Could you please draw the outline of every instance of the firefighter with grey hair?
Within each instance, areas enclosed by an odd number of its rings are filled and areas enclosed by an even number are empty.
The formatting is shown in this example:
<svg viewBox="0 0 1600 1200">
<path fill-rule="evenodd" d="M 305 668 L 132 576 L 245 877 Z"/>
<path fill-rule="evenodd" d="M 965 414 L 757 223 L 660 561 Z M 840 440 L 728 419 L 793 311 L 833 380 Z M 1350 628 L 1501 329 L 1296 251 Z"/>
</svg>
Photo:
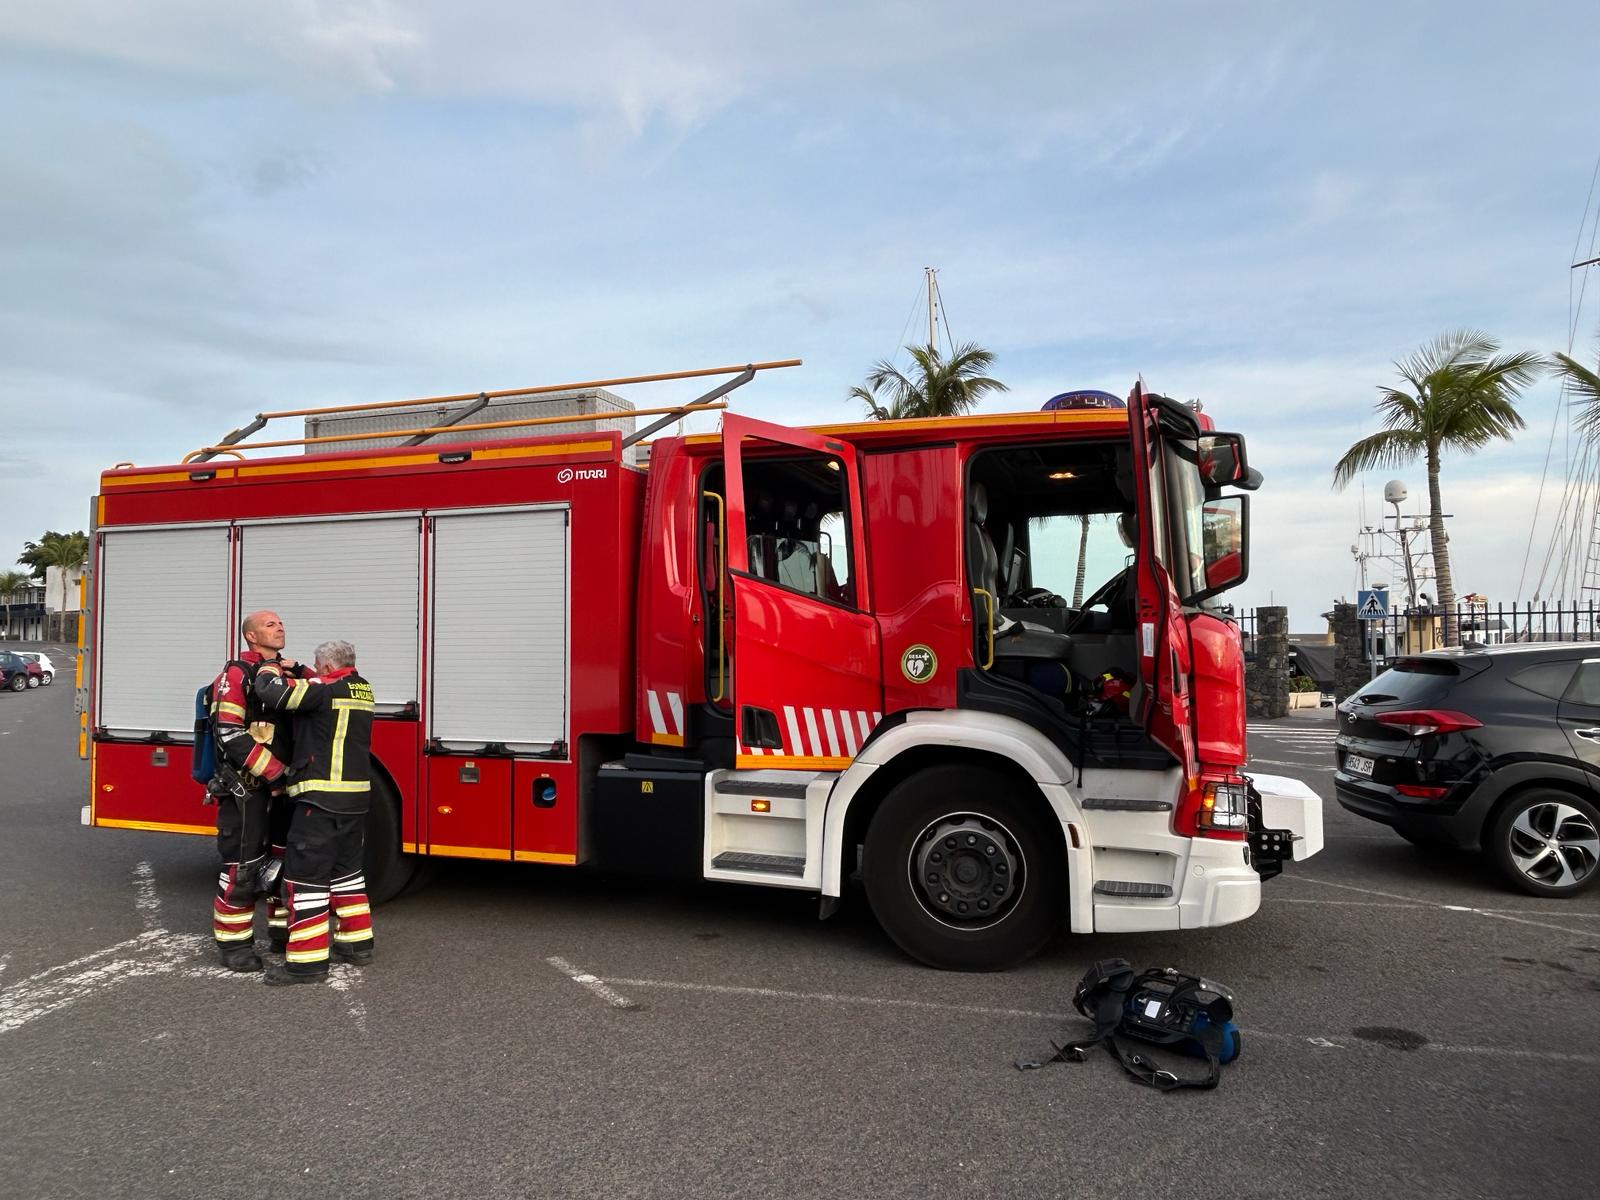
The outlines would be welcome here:
<svg viewBox="0 0 1600 1200">
<path fill-rule="evenodd" d="M 328 976 L 330 951 L 342 961 L 360 966 L 373 960 L 373 931 L 363 870 L 364 828 L 371 792 L 370 749 L 374 710 L 373 688 L 356 670 L 356 649 L 346 641 L 327 641 L 315 648 L 315 675 L 295 680 L 269 663 L 262 666 L 255 680 L 255 692 L 265 709 L 294 718 L 294 757 L 287 774 L 292 811 L 283 868 L 283 894 L 289 911 L 285 962 L 269 968 L 264 981 L 274 985 L 320 982 Z"/>
</svg>

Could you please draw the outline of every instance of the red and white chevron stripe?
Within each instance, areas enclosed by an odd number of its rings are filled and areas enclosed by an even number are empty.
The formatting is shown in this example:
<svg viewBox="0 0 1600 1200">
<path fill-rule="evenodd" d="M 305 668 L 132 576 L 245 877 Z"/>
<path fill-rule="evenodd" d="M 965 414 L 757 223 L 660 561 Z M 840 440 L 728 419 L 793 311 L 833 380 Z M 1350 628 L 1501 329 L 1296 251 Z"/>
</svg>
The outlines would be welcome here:
<svg viewBox="0 0 1600 1200">
<path fill-rule="evenodd" d="M 782 757 L 853 758 L 883 715 L 876 711 L 784 706 L 781 728 L 784 744 L 783 749 L 764 749 L 738 744 L 739 755 Z"/>
<path fill-rule="evenodd" d="M 675 737 L 680 740 L 685 736 L 684 704 L 682 694 L 664 689 L 647 689 L 647 701 L 653 734 Z"/>
</svg>

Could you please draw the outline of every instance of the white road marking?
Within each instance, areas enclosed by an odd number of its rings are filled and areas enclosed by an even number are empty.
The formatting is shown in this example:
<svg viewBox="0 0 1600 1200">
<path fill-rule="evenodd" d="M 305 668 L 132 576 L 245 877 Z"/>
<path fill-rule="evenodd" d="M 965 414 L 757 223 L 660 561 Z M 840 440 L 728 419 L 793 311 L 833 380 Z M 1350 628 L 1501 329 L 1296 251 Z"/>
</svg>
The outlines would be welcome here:
<svg viewBox="0 0 1600 1200">
<path fill-rule="evenodd" d="M 834 993 L 789 991 L 781 989 L 638 979 L 616 979 L 609 981 L 620 986 L 664 989 L 715 994 L 751 996 L 761 998 L 843 1004 L 902 1009 L 920 1009 L 990 1016 L 1001 1016 L 1061 1020 L 1071 1017 L 1072 1013 L 971 1005 L 963 1005 L 902 998 L 858 996 Z"/>
<path fill-rule="evenodd" d="M 353 993 L 362 980 L 362 970 L 339 963 L 332 963 L 330 967 L 328 985 L 344 997 L 348 1013 L 355 1022 L 362 1033 L 366 1033 L 366 1012 L 363 1002 Z"/>
<path fill-rule="evenodd" d="M 38 1018 L 60 1010 L 89 997 L 125 979 L 170 972 L 174 965 L 168 953 L 153 940 L 141 937 L 28 978 L 0 991 L 0 1034 L 11 1032 Z M 130 950 L 127 957 L 110 957 L 117 950 Z"/>
<path fill-rule="evenodd" d="M 35 1020 L 94 997 L 127 980 L 161 975 L 261 984 L 262 974 L 229 972 L 213 960 L 205 961 L 213 952 L 210 936 L 173 932 L 158 925 L 161 905 L 151 864 L 142 861 L 134 868 L 136 903 L 146 927 L 140 934 L 95 952 L 44 970 L 0 990 L 0 1035 L 14 1031 Z M 332 965 L 329 984 L 344 995 L 350 1016 L 365 1030 L 365 1008 L 350 992 L 360 983 L 360 972 L 343 964 Z M 9 954 L 0 960 L 0 971 L 9 961 Z"/>
<path fill-rule="evenodd" d="M 623 987 L 650 988 L 719 995 L 748 996 L 752 998 L 854 1005 L 885 1008 L 931 1010 L 969 1015 L 997 1016 L 1056 1021 L 1081 1020 L 1075 1013 L 945 1003 L 922 1000 L 789 990 L 783 989 L 644 979 L 618 978 L 608 981 Z M 1421 1049 L 1445 1053 L 1508 1057 L 1585 1065 L 1600 1065 L 1600 1056 L 1492 1046 L 1457 1045 L 1429 1041 Z M 1321 1048 L 1360 1049 L 1384 1053 L 1385 1047 L 1362 1041 L 1350 1043 L 1335 1042 L 1326 1037 L 1284 1033 L 1243 1027 L 1245 1037 L 1303 1043 Z"/>
<path fill-rule="evenodd" d="M 1312 765 L 1302 761 L 1289 761 L 1264 758 L 1259 758 L 1252 756 L 1247 765 L 1260 764 L 1292 767 L 1300 769 L 1304 769 Z M 1332 764 L 1329 764 L 1330 769 Z"/>
<path fill-rule="evenodd" d="M 1450 904 L 1318 879 L 1297 873 L 1286 877 L 1298 881 L 1336 888 L 1408 902 L 1445 911 L 1461 912 L 1575 935 L 1586 938 L 1600 936 L 1596 931 L 1579 929 L 1531 920 L 1500 911 Z"/>
<path fill-rule="evenodd" d="M 141 861 L 134 866 L 135 904 L 141 916 L 145 929 L 150 930 L 158 928 L 161 914 L 161 903 L 156 887 L 153 869 L 149 861 Z"/>
<path fill-rule="evenodd" d="M 576 983 L 585 988 L 614 1008 L 623 1009 L 635 1008 L 634 1003 L 592 974 L 575 967 L 559 956 L 549 956 L 545 961 Z"/>
</svg>

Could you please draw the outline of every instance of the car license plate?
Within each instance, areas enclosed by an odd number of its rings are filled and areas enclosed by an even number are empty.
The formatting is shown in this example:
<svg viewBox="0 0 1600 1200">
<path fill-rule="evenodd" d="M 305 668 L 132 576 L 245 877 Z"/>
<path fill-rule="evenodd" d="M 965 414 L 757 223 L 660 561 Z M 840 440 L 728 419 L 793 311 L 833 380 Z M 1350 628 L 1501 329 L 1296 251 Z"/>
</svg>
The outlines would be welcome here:
<svg viewBox="0 0 1600 1200">
<path fill-rule="evenodd" d="M 1373 773 L 1375 763 L 1372 758 L 1348 753 L 1344 762 L 1344 769 L 1350 773 L 1370 777 Z"/>
</svg>

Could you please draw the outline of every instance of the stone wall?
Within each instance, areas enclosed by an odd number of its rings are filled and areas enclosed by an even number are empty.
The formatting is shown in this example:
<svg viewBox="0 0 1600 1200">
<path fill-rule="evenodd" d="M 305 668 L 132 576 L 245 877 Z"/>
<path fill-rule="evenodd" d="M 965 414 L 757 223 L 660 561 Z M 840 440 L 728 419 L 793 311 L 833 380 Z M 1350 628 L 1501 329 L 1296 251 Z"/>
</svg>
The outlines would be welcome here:
<svg viewBox="0 0 1600 1200">
<path fill-rule="evenodd" d="M 1288 641 L 1288 609 L 1282 606 L 1269 606 L 1255 609 L 1255 628 L 1252 643 L 1253 657 L 1247 660 L 1245 681 L 1247 713 L 1248 718 L 1275 719 L 1286 715 L 1289 706 Z"/>
<path fill-rule="evenodd" d="M 1355 604 L 1341 602 L 1334 605 L 1329 620 L 1336 650 L 1334 676 L 1336 701 L 1341 702 L 1361 688 L 1371 678 L 1371 670 L 1365 654 L 1365 631 L 1363 623 L 1357 619 Z"/>
</svg>

